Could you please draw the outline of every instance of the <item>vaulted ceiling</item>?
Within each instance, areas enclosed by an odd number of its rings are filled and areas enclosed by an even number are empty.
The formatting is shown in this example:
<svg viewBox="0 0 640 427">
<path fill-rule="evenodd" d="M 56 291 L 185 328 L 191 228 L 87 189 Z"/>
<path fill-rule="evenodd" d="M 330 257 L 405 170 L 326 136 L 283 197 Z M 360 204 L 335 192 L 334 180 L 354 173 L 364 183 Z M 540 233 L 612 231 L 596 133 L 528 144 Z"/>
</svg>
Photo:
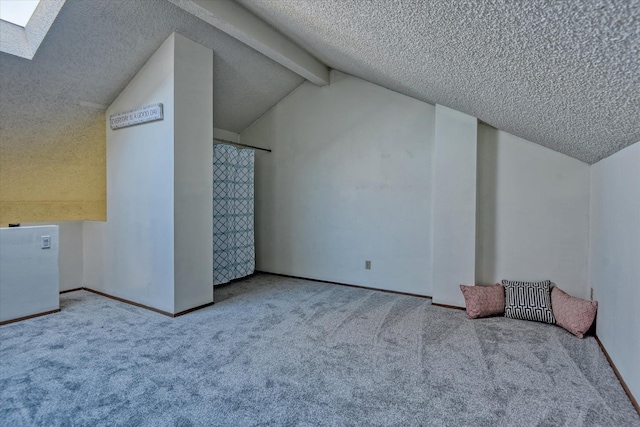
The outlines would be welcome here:
<svg viewBox="0 0 640 427">
<path fill-rule="evenodd" d="M 328 66 L 430 103 L 439 103 L 478 117 L 488 124 L 592 164 L 640 139 L 640 0 L 598 1 L 571 0 L 554 2 L 538 0 L 519 1 L 377 0 L 236 0 Z M 74 149 L 81 149 L 81 142 L 104 131 L 104 112 L 78 105 L 80 101 L 109 105 L 163 41 L 176 31 L 214 50 L 214 126 L 240 132 L 303 81 L 301 77 L 168 1 L 130 0 L 83 1 L 67 0 L 32 61 L 0 52 L 0 148 L 6 156 L 25 144 L 41 144 L 49 139 L 75 141 Z"/>
<path fill-rule="evenodd" d="M 51 103 L 56 103 L 56 114 L 62 114 L 67 108 L 76 109 L 79 101 L 109 105 L 166 38 L 175 31 L 214 50 L 215 126 L 236 132 L 241 131 L 270 107 L 302 82 L 302 78 L 240 42 L 170 3 L 165 1 L 131 0 L 115 0 L 99 1 L 67 0 L 32 61 L 0 53 L 0 90 L 3 128 L 13 129 L 15 122 L 25 119 L 24 113 L 37 114 L 37 119 L 31 116 L 29 126 L 38 126 L 38 119 L 46 119 L 47 114 L 51 114 Z M 76 111 L 69 111 L 71 118 L 75 117 Z M 16 109 L 22 110 L 19 115 L 12 112 Z M 61 122 L 64 117 L 57 117 L 56 122 Z"/>
<path fill-rule="evenodd" d="M 442 104 L 472 115 L 493 126 L 592 164 L 627 146 L 640 140 L 640 0 L 524 0 L 520 1 L 498 0 L 453 1 L 443 0 L 237 0 L 243 5 L 331 67 L 427 102 Z"/>
<path fill-rule="evenodd" d="M 105 110 L 99 106 L 109 106 L 144 64 L 174 30 L 214 51 L 214 126 L 236 132 L 241 131 L 305 80 L 300 76 L 169 2 L 160 0 L 67 0 L 32 60 L 0 52 L 0 218 L 0 222 L 69 219 L 105 219 L 105 126 Z M 98 109 L 86 105 L 97 104 Z"/>
</svg>

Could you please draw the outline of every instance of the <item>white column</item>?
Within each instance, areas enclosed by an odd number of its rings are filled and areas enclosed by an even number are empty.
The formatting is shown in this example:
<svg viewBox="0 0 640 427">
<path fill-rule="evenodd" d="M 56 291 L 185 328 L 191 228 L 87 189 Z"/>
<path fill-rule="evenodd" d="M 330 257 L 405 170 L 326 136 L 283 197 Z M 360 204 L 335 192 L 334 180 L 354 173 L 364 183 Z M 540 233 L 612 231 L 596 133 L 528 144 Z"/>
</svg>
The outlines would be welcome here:
<svg viewBox="0 0 640 427">
<path fill-rule="evenodd" d="M 107 110 L 106 119 L 107 183 L 107 219 L 104 237 L 104 258 L 98 265 L 102 268 L 99 283 L 86 283 L 89 288 L 170 313 L 174 313 L 174 91 L 175 33 L 165 41 L 131 81 Z M 109 119 L 112 114 L 123 112 L 155 103 L 162 103 L 164 108 L 164 120 L 111 130 Z M 99 242 L 92 242 L 88 251 L 99 247 Z"/>
<path fill-rule="evenodd" d="M 213 51 L 176 33 L 175 43 L 175 98 L 174 187 L 175 195 L 174 219 L 175 227 L 174 236 L 175 252 L 175 314 L 213 301 L 213 119 Z"/>
<path fill-rule="evenodd" d="M 476 197 L 477 137 L 477 118 L 440 105 L 436 105 L 435 132 L 435 147 L 433 161 L 434 176 L 432 233 L 433 237 L 433 303 L 464 307 L 464 299 L 459 288 L 460 284 L 473 285 L 475 280 Z"/>
<path fill-rule="evenodd" d="M 85 286 L 124 299 L 173 314 L 213 302 L 212 261 L 212 213 L 213 51 L 174 32 L 162 45 L 107 110 L 107 223 L 91 222 L 85 229 L 84 249 L 85 267 Z M 164 108 L 164 120 L 112 130 L 109 124 L 109 115 L 161 102 Z"/>
</svg>

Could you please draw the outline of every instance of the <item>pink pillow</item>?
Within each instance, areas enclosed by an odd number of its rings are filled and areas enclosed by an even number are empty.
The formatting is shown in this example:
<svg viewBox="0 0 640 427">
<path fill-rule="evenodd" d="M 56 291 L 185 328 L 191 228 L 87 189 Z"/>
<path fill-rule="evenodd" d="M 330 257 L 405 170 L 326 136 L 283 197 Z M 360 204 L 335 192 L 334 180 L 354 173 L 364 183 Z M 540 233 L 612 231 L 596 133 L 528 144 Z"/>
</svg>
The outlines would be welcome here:
<svg viewBox="0 0 640 427">
<path fill-rule="evenodd" d="M 556 324 L 582 339 L 585 333 L 589 330 L 595 318 L 598 306 L 597 301 L 590 301 L 568 295 L 556 286 L 554 286 L 551 292 L 551 302 L 553 313 L 556 319 Z"/>
<path fill-rule="evenodd" d="M 476 318 L 503 314 L 505 309 L 505 296 L 504 287 L 499 284 L 489 286 L 470 286 L 460 285 L 461 290 L 465 299 L 467 314 L 469 318 Z"/>
</svg>

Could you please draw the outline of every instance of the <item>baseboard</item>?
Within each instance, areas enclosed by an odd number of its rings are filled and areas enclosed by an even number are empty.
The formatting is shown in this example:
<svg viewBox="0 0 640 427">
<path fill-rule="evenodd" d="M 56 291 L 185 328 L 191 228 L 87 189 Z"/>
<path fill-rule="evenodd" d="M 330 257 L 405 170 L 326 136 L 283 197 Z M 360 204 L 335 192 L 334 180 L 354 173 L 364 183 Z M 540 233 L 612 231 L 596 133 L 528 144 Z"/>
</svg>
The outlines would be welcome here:
<svg viewBox="0 0 640 427">
<path fill-rule="evenodd" d="M 461 310 L 466 310 L 466 308 L 464 307 L 462 307 L 450 305 L 438 303 L 433 303 L 432 301 L 432 305 L 435 306 L 452 309 Z"/>
<path fill-rule="evenodd" d="M 612 360 L 607 351 L 600 340 L 596 334 L 595 339 L 613 370 L 615 374 L 622 386 L 624 390 L 631 402 L 640 417 L 640 407 L 637 400 L 635 398 L 626 384 Z"/>
<path fill-rule="evenodd" d="M 0 322 L 0 326 L 1 326 L 17 322 L 34 318 L 44 316 L 46 315 L 55 313 L 60 312 L 60 309 L 55 309 L 57 310 L 53 310 L 39 313 L 14 319 L 4 321 Z"/>
<path fill-rule="evenodd" d="M 254 277 L 257 273 L 261 273 L 260 272 L 254 271 L 254 272 L 246 276 L 241 277 L 239 278 L 233 279 L 228 282 L 215 285 L 214 284 L 214 289 L 222 288 L 226 286 L 231 285 L 237 282 L 241 281 Z M 267 273 L 270 274 L 272 273 Z"/>
<path fill-rule="evenodd" d="M 211 302 L 195 307 L 179 312 L 173 315 L 173 317 L 178 317 L 195 311 L 211 306 L 215 304 L 215 302 Z"/>
<path fill-rule="evenodd" d="M 81 289 L 98 295 L 131 305 L 148 310 L 167 316 L 173 318 L 184 315 L 203 308 L 210 306 L 214 304 L 214 302 L 212 302 L 183 311 L 175 314 L 171 313 L 148 306 L 122 298 L 114 296 L 98 291 L 85 287 Z"/>
<path fill-rule="evenodd" d="M 424 295 L 410 293 L 383 289 L 364 286 L 331 281 L 322 280 L 313 278 L 296 276 L 284 274 L 276 273 L 269 272 L 256 270 L 256 274 L 257 273 L 269 274 L 284 277 L 297 279 L 308 280 L 317 282 L 337 285 L 368 290 L 378 291 L 387 293 L 403 295 L 422 298 L 429 299 L 433 297 Z"/>
<path fill-rule="evenodd" d="M 62 294 L 83 290 L 86 288 L 80 287 L 79 288 L 75 288 L 67 290 L 61 291 L 58 293 Z"/>
<path fill-rule="evenodd" d="M 101 296 L 108 298 L 121 302 L 141 308 L 149 310 L 170 317 L 174 317 L 174 314 L 161 310 L 148 306 L 118 297 L 114 296 L 98 291 L 86 287 L 82 289 L 84 290 Z"/>
</svg>

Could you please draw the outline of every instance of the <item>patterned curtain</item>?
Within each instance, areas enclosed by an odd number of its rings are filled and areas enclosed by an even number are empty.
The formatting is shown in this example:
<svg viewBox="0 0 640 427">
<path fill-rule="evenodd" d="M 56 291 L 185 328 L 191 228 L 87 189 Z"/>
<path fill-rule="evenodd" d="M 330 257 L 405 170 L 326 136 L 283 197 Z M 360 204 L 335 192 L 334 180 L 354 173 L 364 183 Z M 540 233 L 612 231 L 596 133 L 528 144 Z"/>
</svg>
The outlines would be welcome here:
<svg viewBox="0 0 640 427">
<path fill-rule="evenodd" d="M 213 214 L 214 248 L 213 269 L 214 285 L 226 283 L 234 279 L 253 274 L 255 266 L 254 225 L 254 150 L 242 150 L 226 145 L 214 145 L 213 174 Z"/>
</svg>

